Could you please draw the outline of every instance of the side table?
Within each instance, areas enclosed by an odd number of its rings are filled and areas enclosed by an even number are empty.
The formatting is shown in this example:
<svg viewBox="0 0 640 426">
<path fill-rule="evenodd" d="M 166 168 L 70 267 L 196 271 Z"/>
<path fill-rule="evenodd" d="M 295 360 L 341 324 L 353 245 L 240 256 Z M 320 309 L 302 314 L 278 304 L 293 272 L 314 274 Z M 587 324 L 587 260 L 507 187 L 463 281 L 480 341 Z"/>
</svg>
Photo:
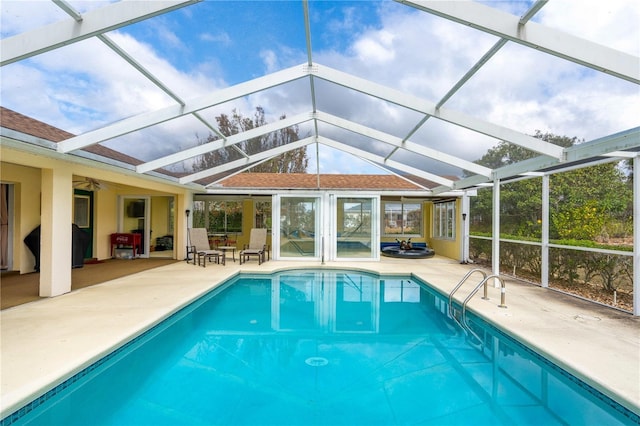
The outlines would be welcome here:
<svg viewBox="0 0 640 426">
<path fill-rule="evenodd" d="M 235 257 L 235 254 L 237 247 L 235 246 L 219 246 L 215 249 L 220 250 L 226 253 L 228 251 L 232 251 L 232 259 L 234 263 L 236 261 Z"/>
</svg>

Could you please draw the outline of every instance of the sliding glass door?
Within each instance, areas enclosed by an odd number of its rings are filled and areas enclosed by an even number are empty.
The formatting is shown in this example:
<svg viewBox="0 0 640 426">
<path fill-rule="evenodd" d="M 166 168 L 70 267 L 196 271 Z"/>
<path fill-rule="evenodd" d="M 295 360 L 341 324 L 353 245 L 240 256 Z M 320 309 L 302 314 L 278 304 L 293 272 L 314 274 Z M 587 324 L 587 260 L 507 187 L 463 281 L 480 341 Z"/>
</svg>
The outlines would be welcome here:
<svg viewBox="0 0 640 426">
<path fill-rule="evenodd" d="M 377 205 L 376 198 L 372 197 L 336 197 L 334 214 L 335 220 L 335 251 L 337 259 L 369 259 L 376 258 L 378 253 L 377 249 L 376 238 L 374 223 L 377 216 L 376 211 Z"/>
<path fill-rule="evenodd" d="M 282 258 L 316 258 L 320 256 L 321 244 L 321 238 L 319 230 L 320 220 L 320 209 L 321 205 L 319 197 L 294 197 L 282 196 L 280 199 L 280 207 L 279 256 Z"/>
<path fill-rule="evenodd" d="M 274 221 L 275 226 L 273 238 L 274 254 L 278 259 L 333 260 L 379 260 L 379 197 L 375 195 L 357 196 L 325 192 L 320 194 L 278 195 L 274 197 Z"/>
</svg>

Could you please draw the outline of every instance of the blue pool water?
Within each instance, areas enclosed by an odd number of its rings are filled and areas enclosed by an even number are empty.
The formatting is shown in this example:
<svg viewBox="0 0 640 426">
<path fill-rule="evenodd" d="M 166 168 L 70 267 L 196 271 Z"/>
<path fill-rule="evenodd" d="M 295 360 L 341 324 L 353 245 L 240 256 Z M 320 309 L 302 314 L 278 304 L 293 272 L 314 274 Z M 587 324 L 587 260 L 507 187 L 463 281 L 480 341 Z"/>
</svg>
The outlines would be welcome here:
<svg viewBox="0 0 640 426">
<path fill-rule="evenodd" d="M 57 425 L 400 425 L 609 425 L 640 424 L 637 416 L 477 318 L 471 318 L 471 327 L 483 342 L 469 338 L 447 314 L 448 301 L 425 284 L 410 277 L 393 277 L 334 270 L 297 270 L 268 275 L 240 275 L 31 404 L 3 420 L 2 424 Z"/>
</svg>

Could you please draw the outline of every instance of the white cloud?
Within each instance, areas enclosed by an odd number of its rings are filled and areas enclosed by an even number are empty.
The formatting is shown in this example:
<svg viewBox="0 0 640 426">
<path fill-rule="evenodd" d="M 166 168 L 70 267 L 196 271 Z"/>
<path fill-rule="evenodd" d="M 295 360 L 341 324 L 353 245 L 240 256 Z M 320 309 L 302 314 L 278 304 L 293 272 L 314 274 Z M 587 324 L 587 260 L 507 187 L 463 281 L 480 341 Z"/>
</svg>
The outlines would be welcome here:
<svg viewBox="0 0 640 426">
<path fill-rule="evenodd" d="M 214 34 L 208 32 L 200 34 L 199 39 L 203 41 L 214 43 L 218 43 L 227 46 L 232 43 L 231 38 L 228 33 L 224 31 L 219 32 Z"/>
<path fill-rule="evenodd" d="M 318 159 L 320 165 L 320 173 L 325 174 L 355 173 L 366 174 L 385 174 L 385 172 L 378 167 L 371 164 L 350 154 L 346 153 L 324 145 L 320 145 L 316 151 L 315 145 L 310 145 L 307 149 L 309 160 L 308 172 L 315 173 L 317 169 Z"/>
<path fill-rule="evenodd" d="M 531 134 L 537 130 L 548 131 L 589 140 L 613 132 L 636 126 L 640 99 L 637 86 L 555 57 L 514 44 L 510 42 L 445 104 L 444 108 L 462 111 L 471 116 Z M 407 9 L 385 10 L 382 29 L 365 32 L 355 41 L 354 55 L 338 55 L 335 51 L 316 53 L 317 61 L 423 98 L 436 103 L 498 39 L 463 26 L 422 13 L 407 13 Z M 563 2 L 549 2 L 544 8 L 543 23 L 616 47 L 634 45 L 639 44 L 637 19 L 619 18 L 622 13 L 637 18 L 638 4 L 621 0 L 609 3 L 592 10 L 588 4 Z M 480 151 L 464 149 L 474 139 L 483 147 L 492 140 L 466 131 L 461 134 L 455 126 L 438 130 L 443 151 L 460 155 L 470 160 L 479 158 Z M 336 108 L 351 117 L 370 115 L 370 123 L 379 121 L 374 127 L 392 123 L 407 125 L 411 120 L 385 113 L 377 107 L 378 114 L 363 113 L 377 101 L 371 100 L 354 104 L 345 103 L 348 97 L 335 97 Z M 384 56 L 359 54 L 364 46 L 380 46 L 380 39 L 385 39 Z M 415 137 L 429 134 L 435 119 L 431 119 Z M 611 4 L 619 9 L 603 18 L 598 16 L 602 9 L 612 9 Z M 392 65 L 384 67 L 379 58 L 393 57 Z M 384 34 L 393 34 L 393 39 L 385 38 Z M 590 31 L 583 31 L 586 24 Z"/>
<path fill-rule="evenodd" d="M 395 52 L 393 48 L 393 44 L 394 36 L 390 32 L 382 30 L 384 31 L 377 31 L 369 37 L 364 37 L 355 42 L 354 49 L 359 60 L 368 63 L 378 64 L 379 63 L 386 63 L 395 59 Z"/>
<path fill-rule="evenodd" d="M 540 23 L 577 36 L 636 56 L 640 54 L 640 38 L 639 34 L 640 10 L 640 2 L 633 0 L 613 0 L 609 1 L 591 0 L 563 0 L 555 2 L 550 2 L 542 8 L 539 14 L 540 18 Z"/>
<path fill-rule="evenodd" d="M 278 59 L 275 51 L 268 49 L 270 50 L 264 50 L 260 52 L 260 56 L 265 66 L 267 73 L 271 73 L 278 70 Z"/>
<path fill-rule="evenodd" d="M 4 0 L 0 3 L 0 25 L 2 37 L 7 37 L 38 28 L 69 16 L 52 2 L 48 2 L 42 1 L 37 3 L 32 1 Z"/>
</svg>

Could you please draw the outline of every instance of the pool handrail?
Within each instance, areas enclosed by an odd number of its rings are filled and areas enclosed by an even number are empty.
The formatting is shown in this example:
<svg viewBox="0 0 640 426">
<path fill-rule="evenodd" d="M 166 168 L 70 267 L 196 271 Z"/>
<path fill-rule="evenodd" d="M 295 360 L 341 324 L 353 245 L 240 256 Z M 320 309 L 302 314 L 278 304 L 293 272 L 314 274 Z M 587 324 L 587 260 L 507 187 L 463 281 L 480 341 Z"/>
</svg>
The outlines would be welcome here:
<svg viewBox="0 0 640 426">
<path fill-rule="evenodd" d="M 476 272 L 480 272 L 483 277 L 483 281 L 480 281 L 485 283 L 484 298 L 488 300 L 487 293 L 487 286 L 486 288 L 487 274 L 482 269 L 478 268 L 474 268 L 467 273 L 452 290 L 449 294 L 449 298 L 448 302 L 449 308 L 449 312 L 453 312 L 452 307 L 453 296 L 455 292 L 459 290 L 462 285 L 468 280 L 470 276 Z M 472 293 L 475 294 L 478 288 Z"/>
<path fill-rule="evenodd" d="M 498 279 L 501 284 L 501 302 L 498 306 L 502 308 L 507 308 L 505 301 L 506 301 L 506 286 L 504 281 L 502 277 L 498 274 L 494 274 L 485 277 L 464 300 L 462 304 L 462 322 L 465 323 L 466 313 L 466 307 L 468 303 L 482 285 L 484 285 L 485 293 L 485 297 L 482 299 L 489 299 L 486 297 L 487 291 L 487 282 L 491 279 Z"/>
</svg>

